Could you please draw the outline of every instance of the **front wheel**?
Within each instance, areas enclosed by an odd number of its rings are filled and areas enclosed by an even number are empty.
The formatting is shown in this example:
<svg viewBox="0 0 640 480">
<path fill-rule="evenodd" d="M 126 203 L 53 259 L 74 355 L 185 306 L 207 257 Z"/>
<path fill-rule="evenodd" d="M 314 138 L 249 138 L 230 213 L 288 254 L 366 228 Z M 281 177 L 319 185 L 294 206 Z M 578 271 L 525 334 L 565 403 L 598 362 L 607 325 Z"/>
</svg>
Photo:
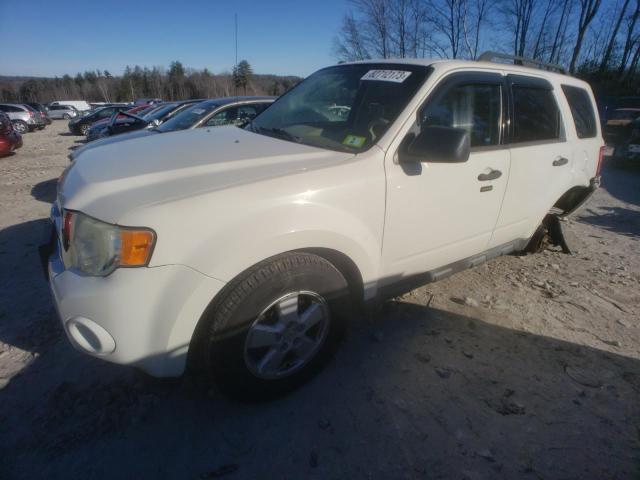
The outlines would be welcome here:
<svg viewBox="0 0 640 480">
<path fill-rule="evenodd" d="M 65 113 L 64 115 L 63 113 L 63 119 L 66 120 L 70 120 L 71 118 L 71 116 L 70 115 Z"/>
<path fill-rule="evenodd" d="M 229 284 L 212 307 L 207 319 L 206 354 L 208 369 L 225 393 L 243 401 L 258 401 L 273 398 L 288 392 L 310 379 L 329 359 L 343 333 L 345 322 L 344 316 L 349 307 L 349 289 L 345 279 L 338 269 L 322 257 L 310 253 L 294 252 L 274 257 L 257 265 Z"/>
<path fill-rule="evenodd" d="M 28 125 L 23 121 L 21 120 L 17 120 L 13 122 L 13 126 L 15 131 L 21 134 L 26 134 L 29 129 Z"/>
<path fill-rule="evenodd" d="M 80 127 L 80 131 L 83 136 L 86 136 L 89 130 L 90 126 L 91 125 L 85 124 L 84 124 Z"/>
</svg>

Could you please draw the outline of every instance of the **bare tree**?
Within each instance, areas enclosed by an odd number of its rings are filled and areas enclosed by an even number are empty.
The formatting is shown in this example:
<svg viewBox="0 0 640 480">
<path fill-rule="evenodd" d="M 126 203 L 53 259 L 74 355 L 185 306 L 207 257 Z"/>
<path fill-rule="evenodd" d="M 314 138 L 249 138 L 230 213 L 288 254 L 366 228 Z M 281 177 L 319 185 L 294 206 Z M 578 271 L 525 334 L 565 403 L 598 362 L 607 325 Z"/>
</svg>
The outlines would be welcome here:
<svg viewBox="0 0 640 480">
<path fill-rule="evenodd" d="M 585 34 L 590 24 L 595 17 L 601 5 L 601 0 L 579 0 L 580 12 L 579 22 L 577 26 L 577 35 L 576 42 L 574 47 L 569 69 L 571 73 L 575 73 L 575 69 L 584 40 Z"/>
<path fill-rule="evenodd" d="M 429 9 L 432 13 L 429 20 L 434 29 L 445 38 L 446 47 L 435 42 L 435 47 L 440 49 L 442 56 L 449 58 L 458 58 L 460 52 L 464 34 L 464 25 L 467 12 L 467 0 L 433 0 L 429 2 Z"/>
<path fill-rule="evenodd" d="M 533 15 L 535 0 L 507 0 L 505 7 L 507 15 L 511 22 L 511 26 L 513 33 L 513 44 L 514 48 L 513 53 L 517 56 L 524 56 L 528 38 L 531 21 Z"/>
<path fill-rule="evenodd" d="M 362 60 L 370 58 L 369 53 L 365 44 L 365 40 L 361 35 L 358 21 L 350 11 L 343 19 L 342 27 L 335 40 L 335 52 L 338 58 L 342 60 Z"/>
<path fill-rule="evenodd" d="M 474 60 L 478 58 L 478 51 L 481 39 L 482 29 L 485 23 L 490 10 L 491 5 L 489 0 L 475 0 L 472 4 L 464 18 L 463 24 L 464 38 L 469 57 Z"/>
<path fill-rule="evenodd" d="M 556 3 L 556 0 L 548 0 L 537 34 L 532 56 L 534 58 L 541 58 L 543 54 L 544 46 L 544 39 L 547 32 L 547 24 L 553 9 Z"/>
<path fill-rule="evenodd" d="M 629 4 L 630 0 L 624 0 L 623 4 L 616 21 L 613 30 L 610 35 L 609 41 L 606 48 L 599 67 L 599 71 L 602 73 L 607 69 L 614 47 L 615 47 L 619 30 L 626 13 L 627 8 Z"/>
<path fill-rule="evenodd" d="M 561 47 L 564 43 L 566 32 L 566 24 L 570 16 L 573 2 L 570 0 L 564 0 L 562 4 L 562 9 L 556 30 L 552 47 L 549 56 L 549 61 L 552 63 L 559 63 Z"/>
<path fill-rule="evenodd" d="M 636 6 L 632 14 L 627 18 L 627 31 L 624 45 L 620 63 L 618 70 L 619 75 L 623 73 L 634 45 L 638 40 L 638 36 L 636 32 L 636 28 L 640 14 L 640 0 L 636 0 Z"/>
</svg>

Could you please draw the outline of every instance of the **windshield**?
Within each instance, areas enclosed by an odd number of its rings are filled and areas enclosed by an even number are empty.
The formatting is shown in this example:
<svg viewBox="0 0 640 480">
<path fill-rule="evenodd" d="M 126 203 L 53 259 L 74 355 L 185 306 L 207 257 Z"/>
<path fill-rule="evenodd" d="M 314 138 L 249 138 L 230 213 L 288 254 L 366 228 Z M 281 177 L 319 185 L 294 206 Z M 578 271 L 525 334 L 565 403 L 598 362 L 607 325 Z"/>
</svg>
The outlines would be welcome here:
<svg viewBox="0 0 640 480">
<path fill-rule="evenodd" d="M 158 131 L 165 132 L 182 130 L 190 128 L 196 123 L 218 107 L 218 104 L 214 102 L 202 102 L 189 107 L 176 115 L 158 127 L 157 128 Z"/>
<path fill-rule="evenodd" d="M 144 119 L 150 122 L 154 120 L 162 120 L 167 114 L 175 109 L 178 106 L 174 104 L 166 104 L 148 113 L 144 117 Z"/>
<path fill-rule="evenodd" d="M 429 72 L 429 67 L 403 64 L 367 64 L 342 65 L 323 69 L 310 76 L 264 111 L 249 127 L 254 132 L 313 146 L 341 151 L 360 152 L 367 150 L 384 134 L 423 83 Z"/>
</svg>

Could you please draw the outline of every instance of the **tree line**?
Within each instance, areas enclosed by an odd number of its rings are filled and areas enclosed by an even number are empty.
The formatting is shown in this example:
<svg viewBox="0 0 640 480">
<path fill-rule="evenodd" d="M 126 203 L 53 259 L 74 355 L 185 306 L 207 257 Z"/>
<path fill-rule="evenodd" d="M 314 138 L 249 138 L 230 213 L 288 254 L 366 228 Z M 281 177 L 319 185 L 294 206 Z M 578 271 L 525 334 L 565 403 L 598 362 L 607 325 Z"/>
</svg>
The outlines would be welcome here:
<svg viewBox="0 0 640 480">
<path fill-rule="evenodd" d="M 106 70 L 87 71 L 74 76 L 66 75 L 61 77 L 45 78 L 0 77 L 0 101 L 22 101 L 46 103 L 57 100 L 65 100 L 80 99 L 97 102 L 130 102 L 138 98 L 161 98 L 165 100 L 179 100 L 195 98 L 213 98 L 240 95 L 281 95 L 301 80 L 298 76 L 254 75 L 250 63 L 243 59 L 230 73 L 214 74 L 207 69 L 199 70 L 185 68 L 181 62 L 173 61 L 168 68 L 156 67 L 127 66 L 121 76 L 115 76 Z"/>
<path fill-rule="evenodd" d="M 640 0 L 350 0 L 351 8 L 344 18 L 334 41 L 334 53 L 341 60 L 347 61 L 374 58 L 402 58 L 406 57 L 427 58 L 477 59 L 483 50 L 491 50 L 562 65 L 571 73 L 591 81 L 595 88 L 611 94 L 640 94 L 639 78 L 640 46 Z"/>
</svg>

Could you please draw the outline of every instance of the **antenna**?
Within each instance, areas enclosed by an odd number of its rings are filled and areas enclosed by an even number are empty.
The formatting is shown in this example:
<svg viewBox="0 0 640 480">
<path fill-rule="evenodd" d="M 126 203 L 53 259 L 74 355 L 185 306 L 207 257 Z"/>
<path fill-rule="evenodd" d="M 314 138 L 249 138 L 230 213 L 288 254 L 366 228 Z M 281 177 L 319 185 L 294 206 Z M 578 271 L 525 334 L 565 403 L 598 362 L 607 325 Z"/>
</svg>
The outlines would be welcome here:
<svg viewBox="0 0 640 480">
<path fill-rule="evenodd" d="M 235 75 L 236 77 L 238 73 L 238 17 L 236 12 L 235 14 L 235 65 L 234 69 Z M 238 88 L 234 77 L 234 89 L 235 95 L 237 98 L 237 88 Z"/>
</svg>

